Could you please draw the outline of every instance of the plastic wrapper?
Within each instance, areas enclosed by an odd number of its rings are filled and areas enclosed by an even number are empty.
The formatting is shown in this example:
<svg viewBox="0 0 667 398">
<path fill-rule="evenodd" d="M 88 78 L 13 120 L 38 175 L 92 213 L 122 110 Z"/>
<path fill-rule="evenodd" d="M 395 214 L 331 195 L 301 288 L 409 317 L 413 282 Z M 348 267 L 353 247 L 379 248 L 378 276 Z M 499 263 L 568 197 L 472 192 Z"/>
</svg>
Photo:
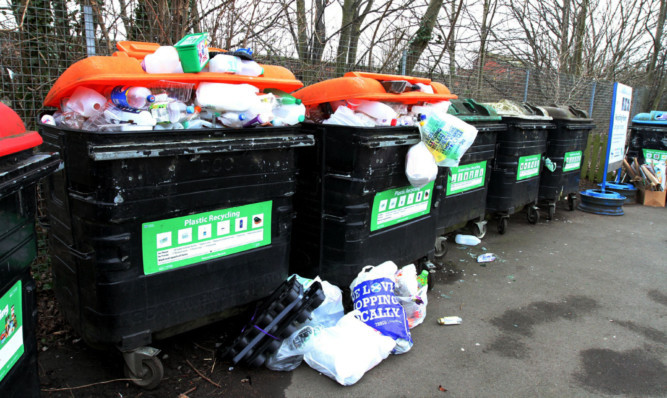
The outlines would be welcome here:
<svg viewBox="0 0 667 398">
<path fill-rule="evenodd" d="M 420 188 L 425 186 L 436 179 L 438 172 L 438 167 L 432 154 L 423 142 L 419 142 L 410 148 L 406 156 L 406 176 L 411 185 L 416 188 Z"/>
</svg>

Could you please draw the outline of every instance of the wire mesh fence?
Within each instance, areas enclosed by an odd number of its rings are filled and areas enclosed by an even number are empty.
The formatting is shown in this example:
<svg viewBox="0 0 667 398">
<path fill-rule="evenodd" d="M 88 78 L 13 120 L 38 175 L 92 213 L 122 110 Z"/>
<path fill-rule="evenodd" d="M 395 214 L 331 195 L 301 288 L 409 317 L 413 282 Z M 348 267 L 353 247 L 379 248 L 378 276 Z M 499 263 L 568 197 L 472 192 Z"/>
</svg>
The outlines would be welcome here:
<svg viewBox="0 0 667 398">
<path fill-rule="evenodd" d="M 0 61 L 1 100 L 18 112 L 29 128 L 35 128 L 39 115 L 45 111 L 42 101 L 60 74 L 76 61 L 91 55 L 111 55 L 116 49 L 116 42 L 123 40 L 154 42 L 172 46 L 187 33 L 209 31 L 211 46 L 222 48 L 252 47 L 259 62 L 280 65 L 290 69 L 305 85 L 340 76 L 344 71 L 358 70 L 429 77 L 448 86 L 451 92 L 462 98 L 472 98 L 480 102 L 493 102 L 503 99 L 529 102 L 536 105 L 571 105 L 589 112 L 597 125 L 594 134 L 607 135 L 613 88 L 612 82 L 590 80 L 545 70 L 525 69 L 509 58 L 488 53 L 482 62 L 476 58 L 466 60 L 464 55 L 452 63 L 453 55 L 443 50 L 436 56 L 434 51 L 424 51 L 420 57 L 410 58 L 406 49 L 410 44 L 407 38 L 375 29 L 372 35 L 365 32 L 357 47 L 346 49 L 344 60 L 337 56 L 336 46 L 341 38 L 340 32 L 329 33 L 324 39 L 317 20 L 322 2 L 313 1 L 306 15 L 310 23 L 304 32 L 296 31 L 302 22 L 289 17 L 294 10 L 299 18 L 298 2 L 253 0 L 224 2 L 181 0 L 120 0 L 109 2 L 98 0 L 71 1 L 17 0 L 0 0 L 0 47 L 3 55 Z M 409 73 L 405 69 L 406 65 L 415 66 Z"/>
</svg>

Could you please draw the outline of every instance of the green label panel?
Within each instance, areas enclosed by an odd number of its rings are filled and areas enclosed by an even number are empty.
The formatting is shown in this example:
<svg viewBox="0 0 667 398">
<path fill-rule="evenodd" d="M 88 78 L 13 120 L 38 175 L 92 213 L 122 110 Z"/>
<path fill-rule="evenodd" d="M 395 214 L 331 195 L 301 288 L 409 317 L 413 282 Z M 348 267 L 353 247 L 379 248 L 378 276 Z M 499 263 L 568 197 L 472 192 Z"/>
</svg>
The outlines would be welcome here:
<svg viewBox="0 0 667 398">
<path fill-rule="evenodd" d="M 429 213 L 431 205 L 431 198 L 433 191 L 434 181 L 421 188 L 415 188 L 410 186 L 377 193 L 374 199 L 371 220 L 371 231 L 373 231 L 391 226 Z"/>
<path fill-rule="evenodd" d="M 563 171 L 565 172 L 580 169 L 581 165 L 582 157 L 582 151 L 574 151 L 565 153 L 564 158 L 564 162 Z"/>
<path fill-rule="evenodd" d="M 146 275 L 181 267 L 271 244 L 271 219 L 272 201 L 264 202 L 147 223 L 142 224 L 142 247 L 144 270 Z"/>
<path fill-rule="evenodd" d="M 667 161 L 667 151 L 651 149 L 642 149 L 643 151 L 644 157 L 647 162 L 650 161 L 654 161 L 663 162 Z"/>
<path fill-rule="evenodd" d="M 537 155 L 532 155 L 520 157 L 518 164 L 517 181 L 525 179 L 532 177 L 537 176 L 539 173 L 541 158 L 541 154 L 535 154 Z"/>
<path fill-rule="evenodd" d="M 480 187 L 484 186 L 487 161 L 482 161 L 482 162 L 455 167 L 450 168 L 451 174 L 448 178 L 446 190 L 446 195 L 450 195 L 471 190 Z"/>
<path fill-rule="evenodd" d="M 0 381 L 2 381 L 7 374 L 21 357 L 24 352 L 22 308 L 22 284 L 19 279 L 0 299 Z"/>
</svg>

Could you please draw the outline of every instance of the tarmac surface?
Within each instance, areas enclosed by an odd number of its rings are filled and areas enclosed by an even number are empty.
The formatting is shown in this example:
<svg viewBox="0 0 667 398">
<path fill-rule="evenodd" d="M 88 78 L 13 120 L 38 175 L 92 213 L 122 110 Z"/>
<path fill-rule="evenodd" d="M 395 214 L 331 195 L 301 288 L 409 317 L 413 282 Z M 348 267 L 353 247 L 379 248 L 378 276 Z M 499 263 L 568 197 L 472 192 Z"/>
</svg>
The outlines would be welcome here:
<svg viewBox="0 0 667 398">
<path fill-rule="evenodd" d="M 436 284 L 428 294 L 427 320 L 412 330 L 413 348 L 407 354 L 391 356 L 369 371 L 353 386 L 343 387 L 304 364 L 292 372 L 272 372 L 265 368 L 252 370 L 214 361 L 213 352 L 216 340 L 230 328 L 217 324 L 153 344 L 160 350 L 166 377 L 156 390 L 145 391 L 123 380 L 120 356 L 115 353 L 96 352 L 74 337 L 39 354 L 42 396 L 65 397 L 109 396 L 176 397 L 183 393 L 188 397 L 222 396 L 287 397 L 667 397 L 667 222 L 667 209 L 628 205 L 621 217 L 601 216 L 558 207 L 554 220 L 528 224 L 524 213 L 514 214 L 504 235 L 498 234 L 493 219 L 481 244 L 473 247 L 451 244 L 440 269 L 435 274 Z M 435 321 L 442 316 L 460 316 L 463 320 L 460 325 L 442 326 Z M 486 265 L 475 262 L 481 253 L 494 253 L 499 259 Z"/>
</svg>

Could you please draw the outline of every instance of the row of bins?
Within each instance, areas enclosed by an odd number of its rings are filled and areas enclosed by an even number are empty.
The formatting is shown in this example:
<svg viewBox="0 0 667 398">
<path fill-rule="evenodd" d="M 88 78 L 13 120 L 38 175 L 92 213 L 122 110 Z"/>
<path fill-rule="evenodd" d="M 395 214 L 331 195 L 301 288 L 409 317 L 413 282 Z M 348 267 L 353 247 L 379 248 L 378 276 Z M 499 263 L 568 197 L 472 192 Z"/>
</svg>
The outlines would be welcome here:
<svg viewBox="0 0 667 398">
<path fill-rule="evenodd" d="M 90 346 L 115 346 L 123 355 L 125 371 L 139 386 L 155 387 L 164 373 L 155 348 L 149 346 L 154 340 L 217 321 L 270 294 L 294 271 L 304 276 L 319 276 L 345 289 L 363 266 L 391 260 L 399 264 L 424 263 L 435 254 L 434 239 L 473 220 L 483 235 L 487 214 L 498 214 L 503 221 L 519 207 L 537 205 L 540 175 L 551 131 L 558 131 L 542 108 L 519 103 L 517 113 L 505 112 L 506 105 L 496 107 L 458 99 L 444 86 L 424 78 L 351 72 L 341 78 L 310 86 L 294 93 L 306 105 L 351 98 L 410 103 L 453 100 L 449 112 L 476 126 L 480 134 L 457 168 L 442 169 L 434 182 L 420 189 L 411 187 L 405 175 L 405 158 L 409 148 L 421 140 L 417 127 L 379 127 L 369 128 L 308 124 L 290 127 L 114 132 L 82 131 L 40 124 L 46 150 L 60 153 L 64 165 L 44 183 L 50 224 L 49 237 L 56 296 L 68 321 Z M 263 77 L 249 78 L 209 72 L 180 75 L 147 75 L 140 67 L 141 56 L 121 53 L 111 57 L 90 57 L 76 63 L 60 76 L 44 103 L 55 107 L 80 84 L 95 88 L 164 79 L 245 83 L 292 92 L 303 85 L 285 68 L 266 66 Z M 433 93 L 386 93 L 379 80 L 403 80 L 432 86 Z M 545 198 L 554 201 L 560 196 L 548 194 Z M 563 151 L 584 151 L 577 146 Z M 562 173 L 579 171 L 561 169 Z"/>
</svg>

